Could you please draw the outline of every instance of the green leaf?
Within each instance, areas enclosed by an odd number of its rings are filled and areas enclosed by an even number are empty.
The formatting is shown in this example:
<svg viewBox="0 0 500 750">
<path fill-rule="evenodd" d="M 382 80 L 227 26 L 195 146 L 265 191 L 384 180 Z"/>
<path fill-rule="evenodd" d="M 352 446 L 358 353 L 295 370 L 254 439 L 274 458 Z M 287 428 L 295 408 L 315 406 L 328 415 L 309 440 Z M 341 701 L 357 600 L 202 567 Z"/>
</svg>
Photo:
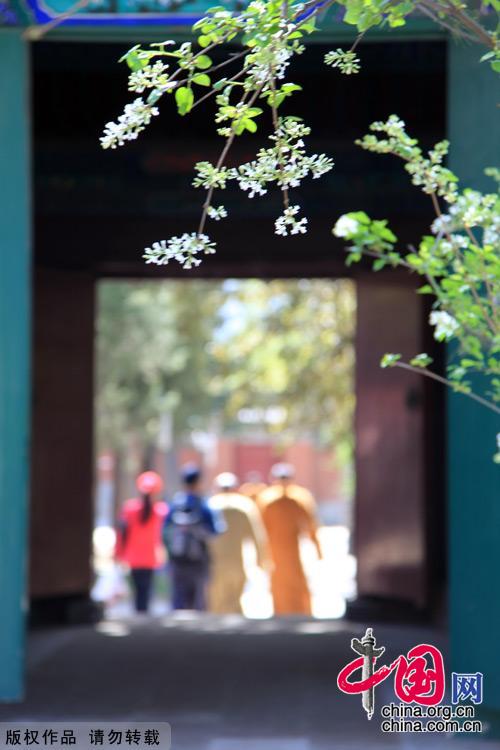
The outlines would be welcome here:
<svg viewBox="0 0 500 750">
<path fill-rule="evenodd" d="M 204 48 L 210 45 L 211 41 L 211 37 L 207 35 L 200 35 L 198 38 L 198 44 L 203 48 Z"/>
<path fill-rule="evenodd" d="M 254 47 L 257 43 L 256 39 L 254 37 L 254 33 L 249 33 L 242 36 L 242 45 L 250 47 Z"/>
<path fill-rule="evenodd" d="M 123 55 L 119 58 L 119 62 L 126 62 L 129 66 L 130 68 L 129 62 L 129 58 L 135 56 L 133 55 L 137 55 L 138 52 L 141 48 L 139 44 L 137 44 L 129 50 Z"/>
<path fill-rule="evenodd" d="M 205 25 L 207 21 L 206 17 L 203 17 L 197 21 L 192 25 L 191 29 L 193 32 L 197 30 Z"/>
<path fill-rule="evenodd" d="M 201 86 L 209 87 L 211 83 L 211 81 L 210 77 L 206 74 L 202 73 L 198 73 L 193 76 L 193 82 Z"/>
<path fill-rule="evenodd" d="M 383 226 L 379 227 L 378 233 L 381 238 L 386 240 L 392 243 L 397 241 L 397 238 L 391 230 L 385 226 L 386 222 L 384 220 Z"/>
<path fill-rule="evenodd" d="M 396 28 L 402 26 L 404 26 L 406 22 L 405 22 L 404 18 L 394 18 L 390 19 L 389 24 L 391 28 Z"/>
<path fill-rule="evenodd" d="M 360 223 L 368 226 L 371 222 L 369 216 L 363 211 L 359 211 L 355 212 L 350 212 L 345 215 L 354 219 Z"/>
<path fill-rule="evenodd" d="M 246 119 L 242 122 L 244 123 L 245 127 L 249 132 L 254 133 L 257 131 L 257 124 L 251 119 Z"/>
<path fill-rule="evenodd" d="M 136 45 L 132 48 L 119 59 L 119 63 L 125 61 L 131 71 L 132 70 L 134 72 L 142 69 L 148 65 L 149 61 L 149 56 L 142 57 L 141 59 L 140 54 L 141 50 L 140 45 Z"/>
<path fill-rule="evenodd" d="M 196 67 L 202 70 L 210 68 L 212 66 L 212 62 L 211 58 L 207 55 L 202 54 L 194 60 Z"/>
<path fill-rule="evenodd" d="M 395 366 L 397 362 L 401 359 L 402 354 L 386 353 L 382 358 L 380 364 L 381 368 L 386 368 Z"/>
<path fill-rule="evenodd" d="M 306 21 L 300 25 L 300 29 L 308 33 L 312 33 L 316 28 L 316 18 L 314 15 L 310 20 Z"/>
<path fill-rule="evenodd" d="M 193 93 L 191 89 L 187 87 L 179 87 L 175 92 L 175 97 L 179 114 L 183 116 L 188 113 L 191 109 L 194 101 L 194 97 Z"/>
<path fill-rule="evenodd" d="M 360 261 L 362 257 L 362 253 L 356 250 L 352 250 L 347 257 L 346 261 L 346 265 L 349 266 Z"/>
<path fill-rule="evenodd" d="M 434 361 L 431 357 L 425 353 L 422 353 L 417 355 L 410 360 L 410 365 L 420 368 L 424 369 L 428 367 Z"/>
</svg>

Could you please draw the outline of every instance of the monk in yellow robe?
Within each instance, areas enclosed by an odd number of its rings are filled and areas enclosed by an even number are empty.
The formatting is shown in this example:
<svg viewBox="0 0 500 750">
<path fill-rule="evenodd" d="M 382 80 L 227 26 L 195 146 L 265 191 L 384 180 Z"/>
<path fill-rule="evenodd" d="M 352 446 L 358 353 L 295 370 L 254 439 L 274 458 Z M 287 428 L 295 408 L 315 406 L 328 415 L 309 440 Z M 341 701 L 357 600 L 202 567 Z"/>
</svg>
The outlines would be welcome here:
<svg viewBox="0 0 500 750">
<path fill-rule="evenodd" d="M 209 540 L 209 547 L 211 563 L 211 569 L 208 598 L 210 611 L 216 613 L 242 613 L 241 599 L 246 581 L 243 554 L 243 544 L 248 541 L 255 545 L 257 565 L 265 568 L 267 559 L 267 542 L 265 532 L 260 515 L 253 501 L 236 491 L 238 483 L 237 477 L 228 471 L 216 476 L 215 482 L 218 492 L 209 501 L 209 507 L 223 514 L 227 527 L 226 532 Z"/>
<path fill-rule="evenodd" d="M 271 584 L 275 615 L 299 614 L 311 615 L 311 597 L 300 555 L 300 538 L 306 536 L 315 544 L 319 559 L 322 555 L 317 533 L 317 526 L 315 516 L 315 500 L 308 490 L 293 483 L 294 471 L 292 465 L 280 463 L 275 465 L 272 469 L 273 484 L 261 493 L 259 501 L 263 522 L 267 532 L 273 565 Z"/>
</svg>

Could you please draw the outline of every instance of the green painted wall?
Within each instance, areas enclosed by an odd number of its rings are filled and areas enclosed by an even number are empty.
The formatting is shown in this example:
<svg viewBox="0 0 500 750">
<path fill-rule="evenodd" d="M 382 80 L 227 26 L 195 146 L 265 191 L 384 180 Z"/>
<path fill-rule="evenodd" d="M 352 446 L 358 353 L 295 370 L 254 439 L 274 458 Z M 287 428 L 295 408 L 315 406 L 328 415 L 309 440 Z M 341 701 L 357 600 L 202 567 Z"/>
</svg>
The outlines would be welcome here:
<svg viewBox="0 0 500 750">
<path fill-rule="evenodd" d="M 30 273 L 30 223 L 29 126 L 28 117 L 29 73 L 27 44 L 21 39 L 19 30 L 0 30 L 0 146 L 2 153 L 0 164 L 0 605 L 0 700 L 13 700 L 21 698 L 23 689 L 24 623 L 26 603 L 25 585 L 27 554 L 26 526 L 28 485 L 29 383 Z"/>
<path fill-rule="evenodd" d="M 482 671 L 484 675 L 484 702 L 487 707 L 500 710 L 500 673 L 494 649 L 500 626 L 500 467 L 492 462 L 496 444 L 495 436 L 500 430 L 500 421 L 497 416 L 463 396 L 452 394 L 448 398 L 449 460 L 448 472 L 449 492 L 450 627 L 452 666 L 456 672 Z M 451 43 L 449 49 L 449 136 L 451 143 L 451 166 L 466 186 L 494 191 L 494 183 L 483 175 L 484 167 L 500 165 L 500 130 L 497 104 L 500 92 L 499 79 L 487 65 L 477 62 L 483 53 L 478 46 Z"/>
</svg>

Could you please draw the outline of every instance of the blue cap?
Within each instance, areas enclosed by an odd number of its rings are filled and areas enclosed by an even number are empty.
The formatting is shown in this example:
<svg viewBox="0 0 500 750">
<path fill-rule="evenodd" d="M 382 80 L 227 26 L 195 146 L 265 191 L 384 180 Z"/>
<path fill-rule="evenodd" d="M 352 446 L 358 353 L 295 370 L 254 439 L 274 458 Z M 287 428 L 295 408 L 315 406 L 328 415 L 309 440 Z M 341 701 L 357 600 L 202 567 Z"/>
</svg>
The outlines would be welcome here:
<svg viewBox="0 0 500 750">
<path fill-rule="evenodd" d="M 182 481 L 186 484 L 193 484 L 200 479 L 201 475 L 201 470 L 199 466 L 193 463 L 186 463 L 181 468 L 181 475 Z"/>
</svg>

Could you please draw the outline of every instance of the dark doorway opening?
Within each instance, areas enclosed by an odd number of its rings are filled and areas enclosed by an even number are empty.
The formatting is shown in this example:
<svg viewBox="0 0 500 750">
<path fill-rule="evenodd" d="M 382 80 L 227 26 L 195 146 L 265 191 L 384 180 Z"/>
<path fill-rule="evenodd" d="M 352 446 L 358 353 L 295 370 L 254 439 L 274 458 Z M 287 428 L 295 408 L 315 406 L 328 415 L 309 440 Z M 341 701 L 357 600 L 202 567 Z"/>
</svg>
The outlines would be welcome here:
<svg viewBox="0 0 500 750">
<path fill-rule="evenodd" d="M 93 347 L 96 279 L 159 277 L 159 271 L 143 264 L 142 248 L 161 238 L 192 229 L 201 196 L 190 186 L 193 163 L 216 152 L 218 145 L 203 113 L 181 121 L 165 110 L 143 138 L 118 152 L 102 152 L 98 140 L 104 123 L 118 115 L 126 98 L 126 71 L 116 64 L 126 45 L 75 43 L 41 43 L 34 48 L 35 242 L 35 277 L 34 410 L 31 529 L 31 595 L 35 603 L 84 600 L 90 589 L 90 533 L 92 518 L 93 451 L 92 447 Z M 209 259 L 189 278 L 337 278 L 346 276 L 342 247 L 331 237 L 331 227 L 340 213 L 361 208 L 376 217 L 388 217 L 402 242 L 412 242 L 427 229 L 429 213 L 425 199 L 407 183 L 398 163 L 362 152 L 353 143 L 373 121 L 397 112 L 426 148 L 445 134 L 445 97 L 435 95 L 436 88 L 444 91 L 445 45 L 439 42 L 371 43 L 362 49 L 365 66 L 357 81 L 335 78 L 321 63 L 327 47 L 313 46 L 299 62 L 293 78 L 304 87 L 295 110 L 312 124 L 311 146 L 332 156 L 337 164 L 329 176 L 301 190 L 300 199 L 310 217 L 310 232 L 302 238 L 276 238 L 272 232 L 279 205 L 271 198 L 256 204 L 237 194 L 227 200 L 233 219 L 219 230 L 217 255 Z M 440 391 L 406 375 L 379 373 L 378 362 L 384 351 L 397 350 L 410 355 L 428 348 L 425 303 L 414 294 L 413 279 L 389 273 L 375 276 L 363 266 L 355 272 L 360 303 L 358 317 L 358 374 L 356 548 L 361 565 L 358 580 L 359 593 L 370 602 L 396 601 L 413 614 L 435 615 L 442 603 L 444 582 L 443 405 Z M 174 264 L 160 271 L 166 278 L 186 277 Z M 53 519 L 58 519 L 58 544 L 53 546 Z M 241 140 L 241 153 L 251 153 L 252 143 Z M 392 435 L 398 430 L 397 451 Z"/>
</svg>

